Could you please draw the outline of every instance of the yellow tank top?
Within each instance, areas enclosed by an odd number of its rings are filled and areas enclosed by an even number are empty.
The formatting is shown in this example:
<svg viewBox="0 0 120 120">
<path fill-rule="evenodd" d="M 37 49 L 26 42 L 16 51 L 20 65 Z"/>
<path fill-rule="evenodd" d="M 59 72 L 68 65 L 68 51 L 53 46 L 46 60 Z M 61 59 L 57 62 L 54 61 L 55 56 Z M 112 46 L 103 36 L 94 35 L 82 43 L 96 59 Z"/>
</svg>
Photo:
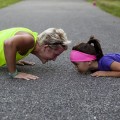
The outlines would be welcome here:
<svg viewBox="0 0 120 120">
<path fill-rule="evenodd" d="M 0 31 L 0 66 L 4 66 L 6 63 L 4 51 L 4 42 L 5 40 L 9 40 L 11 37 L 16 36 L 14 35 L 18 32 L 26 32 L 30 34 L 34 37 L 34 42 L 35 40 L 34 45 L 35 45 L 37 39 L 38 33 L 36 32 L 31 31 L 30 29 L 19 27 L 15 28 L 12 28 Z M 26 55 L 20 55 L 17 51 L 16 56 L 16 61 L 18 61 L 22 59 L 28 55 L 30 54 L 30 53 L 34 48 L 34 47 L 28 51 Z"/>
</svg>

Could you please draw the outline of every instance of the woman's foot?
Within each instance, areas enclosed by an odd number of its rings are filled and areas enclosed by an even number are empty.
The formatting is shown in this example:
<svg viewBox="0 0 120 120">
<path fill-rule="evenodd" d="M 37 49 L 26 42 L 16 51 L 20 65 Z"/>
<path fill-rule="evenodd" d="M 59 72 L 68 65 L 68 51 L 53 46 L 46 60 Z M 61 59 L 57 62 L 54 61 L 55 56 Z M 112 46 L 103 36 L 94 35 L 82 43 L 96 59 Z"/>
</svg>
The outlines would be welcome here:
<svg viewBox="0 0 120 120">
<path fill-rule="evenodd" d="M 35 62 L 32 62 L 21 60 L 16 63 L 16 64 L 20 66 L 29 65 L 31 66 L 35 65 Z"/>
</svg>

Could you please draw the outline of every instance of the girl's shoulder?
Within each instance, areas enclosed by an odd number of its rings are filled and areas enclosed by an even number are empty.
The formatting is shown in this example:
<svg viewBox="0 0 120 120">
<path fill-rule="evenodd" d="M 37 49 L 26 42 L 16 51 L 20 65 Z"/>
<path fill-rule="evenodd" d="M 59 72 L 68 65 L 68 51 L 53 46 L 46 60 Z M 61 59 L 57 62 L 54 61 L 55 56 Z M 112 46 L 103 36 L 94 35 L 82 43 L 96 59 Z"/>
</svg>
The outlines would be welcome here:
<svg viewBox="0 0 120 120">
<path fill-rule="evenodd" d="M 99 61 L 104 62 L 107 61 L 105 62 L 114 61 L 120 62 L 120 53 L 108 53 L 110 54 L 105 54 Z"/>
<path fill-rule="evenodd" d="M 108 53 L 110 54 L 106 54 L 99 60 L 98 65 L 99 63 L 99 69 L 102 70 L 110 70 L 110 67 L 111 65 L 114 61 L 119 62 L 120 62 L 120 53 Z"/>
<path fill-rule="evenodd" d="M 114 59 L 115 60 L 120 59 L 120 53 L 107 53 L 109 54 L 105 54 L 101 59 L 107 59 L 105 58 L 110 59 Z"/>
</svg>

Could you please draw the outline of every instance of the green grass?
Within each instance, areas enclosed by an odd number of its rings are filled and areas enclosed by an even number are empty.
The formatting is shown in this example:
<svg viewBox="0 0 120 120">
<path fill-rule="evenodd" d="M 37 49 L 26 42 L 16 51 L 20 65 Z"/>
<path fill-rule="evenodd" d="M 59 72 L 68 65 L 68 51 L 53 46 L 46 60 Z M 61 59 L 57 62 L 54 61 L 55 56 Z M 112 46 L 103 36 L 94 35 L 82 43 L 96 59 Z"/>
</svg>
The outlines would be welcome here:
<svg viewBox="0 0 120 120">
<path fill-rule="evenodd" d="M 0 0 L 0 8 L 6 7 L 17 2 L 22 1 L 20 0 Z"/>
<path fill-rule="evenodd" d="M 120 0 L 97 0 L 97 6 L 98 6 L 105 11 L 112 14 L 112 15 L 120 17 Z M 93 0 L 89 0 L 87 1 L 93 2 Z"/>
</svg>

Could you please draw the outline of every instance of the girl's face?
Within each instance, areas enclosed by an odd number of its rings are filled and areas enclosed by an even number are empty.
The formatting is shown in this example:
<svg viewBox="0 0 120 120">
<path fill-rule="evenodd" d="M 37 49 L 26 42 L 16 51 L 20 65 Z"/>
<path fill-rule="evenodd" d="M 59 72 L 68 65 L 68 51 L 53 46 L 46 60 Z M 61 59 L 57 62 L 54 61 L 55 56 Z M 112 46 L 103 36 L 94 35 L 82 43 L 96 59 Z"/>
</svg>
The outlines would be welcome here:
<svg viewBox="0 0 120 120">
<path fill-rule="evenodd" d="M 76 66 L 78 71 L 82 73 L 86 73 L 89 69 L 90 66 L 90 62 L 74 62 L 73 64 Z"/>
</svg>

